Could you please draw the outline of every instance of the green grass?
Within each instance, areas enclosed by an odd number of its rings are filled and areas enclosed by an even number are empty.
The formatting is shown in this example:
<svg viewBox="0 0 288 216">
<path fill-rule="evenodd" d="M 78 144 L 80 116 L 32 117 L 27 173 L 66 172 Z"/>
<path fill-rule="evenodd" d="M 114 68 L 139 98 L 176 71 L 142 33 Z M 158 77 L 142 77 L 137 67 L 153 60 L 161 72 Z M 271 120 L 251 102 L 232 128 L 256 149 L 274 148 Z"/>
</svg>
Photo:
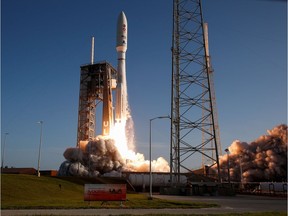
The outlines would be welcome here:
<svg viewBox="0 0 288 216">
<path fill-rule="evenodd" d="M 48 207 L 67 207 L 71 206 L 80 207 L 85 204 L 83 200 L 83 186 L 56 178 L 48 177 L 43 176 L 39 178 L 37 176 L 27 175 L 10 175 L 1 174 L 1 194 L 2 198 L 1 203 L 2 209 L 11 208 L 22 208 L 37 207 L 41 208 Z M 58 188 L 60 183 L 62 185 L 62 189 Z"/>
<path fill-rule="evenodd" d="M 74 179 L 49 177 L 43 176 L 39 178 L 37 176 L 23 175 L 1 174 L 1 209 L 44 209 L 55 208 L 64 209 L 87 208 L 120 208 L 120 202 L 109 202 L 102 205 L 102 202 L 83 202 L 84 190 L 84 184 L 88 180 L 73 178 Z M 147 196 L 143 194 L 127 194 L 127 200 L 122 208 L 153 208 L 157 209 L 162 208 L 200 208 L 217 207 L 217 204 L 177 201 L 166 200 L 158 199 L 148 200 Z M 262 212 L 258 213 L 240 213 L 216 214 L 219 216 L 286 216 L 286 212 Z M 155 216 L 156 214 L 148 214 L 145 216 Z M 210 216 L 212 214 L 206 214 L 206 216 Z M 62 186 L 60 191 L 59 184 Z M 161 213 L 156 215 L 161 216 Z"/>
<path fill-rule="evenodd" d="M 66 178 L 60 179 L 62 178 L 48 177 L 44 176 L 40 177 L 29 175 L 23 175 L 1 174 L 1 209 L 21 209 L 30 208 L 34 209 L 39 208 L 120 208 L 120 202 L 110 202 L 102 204 L 102 202 L 84 202 L 83 198 L 84 194 L 84 182 L 78 180 L 73 182 Z M 148 200 L 146 195 L 140 194 L 127 194 L 127 201 L 123 203 L 125 208 L 200 208 L 217 207 L 217 204 L 200 203 L 194 202 L 175 201 L 158 199 Z M 61 189 L 60 191 L 59 184 L 61 184 Z"/>
</svg>

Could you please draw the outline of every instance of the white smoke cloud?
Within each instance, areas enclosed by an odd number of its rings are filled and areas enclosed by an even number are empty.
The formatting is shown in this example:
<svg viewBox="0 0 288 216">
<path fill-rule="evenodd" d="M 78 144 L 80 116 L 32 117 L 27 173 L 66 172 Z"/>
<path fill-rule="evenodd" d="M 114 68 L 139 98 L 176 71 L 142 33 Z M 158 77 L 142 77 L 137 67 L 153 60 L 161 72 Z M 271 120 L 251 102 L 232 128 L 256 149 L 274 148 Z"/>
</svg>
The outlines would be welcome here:
<svg viewBox="0 0 288 216">
<path fill-rule="evenodd" d="M 101 175 L 108 176 L 106 175 L 119 176 L 120 171 L 145 172 L 149 172 L 149 161 L 145 159 L 143 154 L 131 152 L 133 154 L 133 159 L 125 160 L 120 154 L 115 144 L 115 140 L 97 136 L 93 141 L 89 141 L 85 148 L 67 148 L 63 155 L 65 157 L 66 161 L 62 163 L 59 169 L 58 176 L 97 176 Z M 153 172 L 169 172 L 170 168 L 167 161 L 164 158 L 160 157 L 157 160 L 153 160 L 151 164 Z"/>
<path fill-rule="evenodd" d="M 150 170 L 150 161 L 147 160 L 145 161 L 144 155 L 139 153 L 137 153 L 136 157 L 138 158 L 135 160 L 128 160 L 126 166 L 125 164 L 124 169 L 125 171 L 136 172 L 149 172 Z M 167 161 L 162 157 L 160 157 L 156 160 L 152 160 L 151 163 L 151 168 L 152 172 L 169 172 L 170 170 L 170 168 Z"/>
<path fill-rule="evenodd" d="M 125 164 L 117 149 L 115 145 L 115 141 L 112 139 L 105 139 L 99 135 L 95 140 L 88 142 L 84 149 L 82 148 L 67 148 L 63 155 L 67 161 L 63 162 L 59 170 L 59 175 L 63 176 L 68 175 L 91 176 L 95 176 L 113 171 L 118 171 Z"/>
<path fill-rule="evenodd" d="M 240 163 L 242 167 L 242 177 L 244 182 L 263 181 L 280 181 L 287 180 L 287 125 L 282 124 L 273 128 L 272 130 L 267 130 L 268 134 L 260 136 L 259 138 L 249 144 L 245 142 L 243 142 L 236 140 L 231 144 L 229 148 L 230 176 L 232 181 L 240 181 L 241 177 L 240 172 Z M 228 175 L 227 162 L 228 155 L 222 155 L 219 160 L 221 171 L 222 178 L 226 179 Z"/>
</svg>

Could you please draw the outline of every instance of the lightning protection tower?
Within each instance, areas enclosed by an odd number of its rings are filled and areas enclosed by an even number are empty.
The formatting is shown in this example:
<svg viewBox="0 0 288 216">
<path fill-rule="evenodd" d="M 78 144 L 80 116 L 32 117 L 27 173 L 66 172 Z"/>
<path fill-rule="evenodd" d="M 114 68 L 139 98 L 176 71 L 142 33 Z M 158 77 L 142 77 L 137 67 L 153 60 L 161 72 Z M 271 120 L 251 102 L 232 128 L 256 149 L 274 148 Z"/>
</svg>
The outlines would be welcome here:
<svg viewBox="0 0 288 216">
<path fill-rule="evenodd" d="M 172 54 L 172 80 L 171 103 L 171 135 L 170 166 L 171 182 L 177 184 L 180 179 L 180 172 L 185 171 L 191 172 L 192 167 L 196 165 L 198 161 L 203 161 L 203 157 L 210 160 L 209 166 L 217 165 L 218 170 L 217 177 L 220 182 L 220 174 L 217 137 L 214 106 L 213 99 L 213 89 L 212 89 L 210 60 L 208 50 L 208 39 L 206 43 L 205 42 L 203 16 L 202 15 L 202 5 L 201 0 L 174 0 L 173 5 L 173 31 Z M 172 172 L 175 177 L 172 180 Z"/>
</svg>

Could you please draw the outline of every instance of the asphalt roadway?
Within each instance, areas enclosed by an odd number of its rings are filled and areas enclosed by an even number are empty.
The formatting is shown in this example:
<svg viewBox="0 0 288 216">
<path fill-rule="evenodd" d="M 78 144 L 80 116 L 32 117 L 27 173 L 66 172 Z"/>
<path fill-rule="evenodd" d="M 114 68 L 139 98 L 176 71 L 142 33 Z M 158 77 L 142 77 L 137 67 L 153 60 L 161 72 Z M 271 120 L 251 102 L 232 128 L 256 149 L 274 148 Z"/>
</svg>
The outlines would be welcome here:
<svg viewBox="0 0 288 216">
<path fill-rule="evenodd" d="M 186 209 L 127 209 L 123 208 L 119 209 L 37 209 L 15 210 L 2 210 L 1 213 L 2 216 L 7 216 L 34 215 L 69 215 L 73 216 L 78 215 L 114 215 L 129 214 L 134 215 L 157 214 L 167 215 L 172 214 L 193 214 L 197 215 L 206 214 L 234 213 L 255 212 L 269 212 L 276 211 L 287 212 L 287 197 L 283 198 L 275 197 L 243 195 L 231 196 L 174 196 L 154 195 L 155 198 L 167 199 L 168 200 L 182 200 L 200 202 L 215 203 L 221 206 L 218 208 Z"/>
</svg>

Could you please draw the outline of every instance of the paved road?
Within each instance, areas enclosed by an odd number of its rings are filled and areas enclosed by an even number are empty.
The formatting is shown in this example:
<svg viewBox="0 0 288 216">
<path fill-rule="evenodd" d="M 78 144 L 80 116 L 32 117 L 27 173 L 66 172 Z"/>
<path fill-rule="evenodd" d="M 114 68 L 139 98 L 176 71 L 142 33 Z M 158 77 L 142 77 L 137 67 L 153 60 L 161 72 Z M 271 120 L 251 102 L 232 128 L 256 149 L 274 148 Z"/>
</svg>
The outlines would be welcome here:
<svg viewBox="0 0 288 216">
<path fill-rule="evenodd" d="M 2 216 L 7 216 L 40 215 L 111 215 L 130 214 L 134 215 L 155 214 L 208 214 L 244 212 L 257 212 L 278 211 L 282 211 L 287 212 L 287 200 L 282 198 L 269 197 L 259 196 L 254 196 L 240 195 L 233 197 L 222 197 L 220 196 L 216 197 L 195 196 L 191 197 L 183 196 L 172 196 L 154 195 L 154 197 L 165 199 L 177 200 L 181 200 L 216 203 L 222 206 L 219 208 L 191 209 L 66 209 L 46 209 L 24 210 L 2 210 L 1 213 Z"/>
<path fill-rule="evenodd" d="M 159 198 L 166 199 L 172 199 L 192 201 L 207 202 L 216 203 L 220 205 L 221 207 L 218 212 L 224 211 L 235 212 L 252 212 L 283 211 L 287 211 L 287 198 L 262 196 L 244 195 L 230 196 L 232 197 L 226 196 L 216 196 L 212 197 L 206 196 L 166 196 L 160 195 Z"/>
</svg>

